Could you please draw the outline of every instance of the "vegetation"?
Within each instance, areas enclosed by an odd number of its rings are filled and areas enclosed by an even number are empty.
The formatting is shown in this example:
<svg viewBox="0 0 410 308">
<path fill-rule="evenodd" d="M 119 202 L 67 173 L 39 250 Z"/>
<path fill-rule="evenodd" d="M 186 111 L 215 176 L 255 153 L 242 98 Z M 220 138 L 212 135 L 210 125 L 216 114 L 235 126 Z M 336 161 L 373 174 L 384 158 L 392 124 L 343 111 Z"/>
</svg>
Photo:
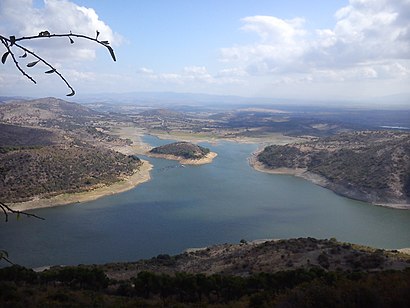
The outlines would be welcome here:
<svg viewBox="0 0 410 308">
<path fill-rule="evenodd" d="M 406 133 L 384 131 L 347 133 L 303 143 L 281 146 L 277 145 L 267 146 L 258 156 L 258 160 L 269 168 L 304 168 L 308 171 L 322 176 L 329 181 L 325 186 L 339 193 L 353 198 L 371 202 L 410 203 L 410 134 Z"/>
<path fill-rule="evenodd" d="M 15 125 L 11 125 L 0 123 L 0 152 L 4 151 L 15 150 L 20 148 L 45 146 L 52 145 L 55 138 L 55 134 L 51 131 L 43 129 L 29 128 Z"/>
<path fill-rule="evenodd" d="M 141 272 L 130 280 L 122 281 L 110 280 L 99 268 L 68 267 L 51 269 L 40 273 L 18 266 L 0 269 L 0 304 L 5 307 L 25 306 L 29 307 L 60 306 L 70 307 L 93 306 L 106 306 L 110 307 L 137 306 L 151 307 L 168 306 L 189 307 L 193 305 L 244 307 L 356 307 L 408 307 L 410 303 L 410 270 L 371 273 L 361 272 L 328 272 L 319 268 L 290 270 L 273 273 L 260 273 L 245 277 L 217 274 L 211 275 L 183 273 L 172 275 Z"/>
<path fill-rule="evenodd" d="M 91 189 L 101 184 L 109 184 L 118 181 L 122 176 L 131 175 L 140 166 L 141 162 L 137 157 L 124 155 L 108 149 L 82 146 L 78 147 L 73 146 L 67 148 L 56 146 L 50 146 L 37 149 L 11 151 L 0 155 L 0 189 L 4 202 L 17 202 L 26 201 L 35 196 L 48 197 L 63 193 L 70 193 L 83 191 Z"/>
<path fill-rule="evenodd" d="M 78 104 L 52 98 L 46 98 L 37 100 L 13 102 L 0 105 L 0 190 L 3 203 L 27 201 L 35 197 L 48 197 L 63 193 L 79 192 L 89 190 L 101 185 L 110 184 L 132 174 L 140 166 L 141 162 L 137 157 L 124 155 L 111 149 L 123 146 L 129 145 L 129 141 L 106 134 L 101 127 L 105 120 L 104 115 Z"/>
<path fill-rule="evenodd" d="M 149 153 L 165 155 L 170 155 L 187 159 L 200 159 L 206 156 L 210 151 L 209 149 L 201 146 L 186 142 L 177 142 L 165 145 L 154 148 Z"/>
</svg>

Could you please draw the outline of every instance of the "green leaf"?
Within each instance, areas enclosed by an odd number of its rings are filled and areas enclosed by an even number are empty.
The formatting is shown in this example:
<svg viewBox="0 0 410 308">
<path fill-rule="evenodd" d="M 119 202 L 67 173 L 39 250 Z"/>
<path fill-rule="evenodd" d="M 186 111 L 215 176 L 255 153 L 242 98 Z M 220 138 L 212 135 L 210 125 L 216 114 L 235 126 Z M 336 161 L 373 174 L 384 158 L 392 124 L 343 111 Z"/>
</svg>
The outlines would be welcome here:
<svg viewBox="0 0 410 308">
<path fill-rule="evenodd" d="M 70 43 L 73 44 L 74 44 L 74 40 L 70 37 L 69 36 Z"/>
<path fill-rule="evenodd" d="M 36 65 L 40 60 L 36 60 L 38 61 L 31 62 L 27 64 L 27 67 L 32 67 Z"/>
<path fill-rule="evenodd" d="M 20 58 L 26 58 L 27 57 L 27 53 L 26 52 L 22 55 L 18 57 Z"/>
<path fill-rule="evenodd" d="M 45 74 L 50 74 L 55 72 L 57 70 L 53 69 L 52 69 L 47 71 L 46 70 Z"/>
<path fill-rule="evenodd" d="M 10 53 L 10 51 L 8 51 L 4 53 L 1 59 L 1 61 L 4 65 L 5 63 L 7 58 Z"/>
<path fill-rule="evenodd" d="M 67 96 L 74 96 L 75 95 L 75 91 L 73 89 L 71 93 L 66 95 Z"/>
</svg>

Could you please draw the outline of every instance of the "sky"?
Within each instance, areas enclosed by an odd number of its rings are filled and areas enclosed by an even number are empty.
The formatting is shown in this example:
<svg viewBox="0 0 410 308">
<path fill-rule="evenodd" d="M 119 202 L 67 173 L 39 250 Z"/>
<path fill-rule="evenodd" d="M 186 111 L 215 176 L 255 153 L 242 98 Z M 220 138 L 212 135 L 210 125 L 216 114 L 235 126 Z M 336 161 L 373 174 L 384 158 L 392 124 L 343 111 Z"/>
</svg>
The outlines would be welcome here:
<svg viewBox="0 0 410 308">
<path fill-rule="evenodd" d="M 0 0 L 0 34 L 6 37 L 35 35 L 46 30 L 52 33 L 78 33 L 94 37 L 97 29 L 101 40 L 108 40 L 116 53 L 117 61 L 113 62 L 106 49 L 97 44 L 78 39 L 72 45 L 67 38 L 24 41 L 25 45 L 54 65 L 76 90 L 77 94 L 140 92 L 180 92 L 313 100 L 371 100 L 375 98 L 399 95 L 410 98 L 410 0 L 256 0 L 140 0 L 136 1 L 86 0 Z M 31 68 L 25 67 L 33 58 L 18 58 L 22 52 L 13 49 L 22 67 L 37 81 L 36 86 L 18 71 L 9 56 L 4 65 L 0 64 L 0 95 L 39 96 L 52 96 L 63 97 L 70 92 L 56 74 L 43 74 L 48 69 L 41 63 Z M 0 54 L 7 51 L 0 45 Z"/>
</svg>

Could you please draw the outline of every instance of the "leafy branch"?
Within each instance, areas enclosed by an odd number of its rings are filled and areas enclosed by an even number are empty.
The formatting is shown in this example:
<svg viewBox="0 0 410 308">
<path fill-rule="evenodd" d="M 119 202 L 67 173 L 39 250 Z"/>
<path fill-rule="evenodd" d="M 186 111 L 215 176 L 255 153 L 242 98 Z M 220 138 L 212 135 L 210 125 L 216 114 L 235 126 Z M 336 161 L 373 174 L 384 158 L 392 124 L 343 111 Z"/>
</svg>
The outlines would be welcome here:
<svg viewBox="0 0 410 308">
<path fill-rule="evenodd" d="M 0 208 L 3 212 L 5 216 L 5 222 L 8 222 L 9 215 L 11 214 L 15 214 L 17 215 L 17 219 L 19 219 L 20 216 L 23 215 L 27 217 L 33 217 L 38 219 L 45 220 L 43 217 L 38 216 L 34 214 L 28 213 L 24 211 L 21 211 L 15 210 L 0 201 Z"/>
<path fill-rule="evenodd" d="M 110 46 L 108 41 L 97 40 L 100 33 L 97 29 L 95 38 L 80 34 L 68 33 L 70 34 L 51 34 L 47 31 L 42 31 L 37 35 L 17 38 L 14 36 L 7 37 L 0 35 L 0 40 L 6 49 L 6 52 L 1 56 L 1 61 L 4 65 L 10 55 L 17 70 L 21 72 L 23 76 L 27 77 L 31 81 L 36 84 L 35 80 L 19 63 L 16 56 L 16 49 L 25 52 L 18 58 L 24 59 L 29 54 L 37 60 L 28 63 L 25 67 L 29 68 L 33 67 L 40 62 L 47 66 L 50 69 L 44 72 L 47 74 L 55 73 L 66 85 L 71 91 L 67 96 L 72 96 L 75 94 L 75 90 L 60 72 L 51 64 L 42 57 L 36 53 L 21 44 L 22 41 L 39 39 L 52 38 L 58 38 L 67 37 L 70 43 L 74 44 L 73 37 L 92 41 L 105 47 L 109 52 L 113 60 L 116 61 L 116 59 L 113 48 Z"/>
</svg>

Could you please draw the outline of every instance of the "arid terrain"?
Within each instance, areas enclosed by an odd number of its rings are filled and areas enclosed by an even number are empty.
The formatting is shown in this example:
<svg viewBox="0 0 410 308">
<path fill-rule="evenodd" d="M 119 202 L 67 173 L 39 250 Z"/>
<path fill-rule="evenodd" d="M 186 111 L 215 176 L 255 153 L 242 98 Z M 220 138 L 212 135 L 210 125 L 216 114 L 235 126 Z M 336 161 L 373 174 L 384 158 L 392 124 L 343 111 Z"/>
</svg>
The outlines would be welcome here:
<svg viewBox="0 0 410 308">
<path fill-rule="evenodd" d="M 258 154 L 253 163 L 262 170 L 284 173 L 297 174 L 344 196 L 377 204 L 389 204 L 405 208 L 410 203 L 410 134 L 402 132 L 376 131 L 358 131 L 360 132 L 345 133 L 301 143 L 295 143 L 283 146 L 275 145 L 266 147 Z"/>
<path fill-rule="evenodd" d="M 132 141 L 107 134 L 106 130 L 113 125 L 113 118 L 80 105 L 52 98 L 46 98 L 29 101 L 18 101 L 0 105 L 0 166 L 1 172 L 0 189 L 3 202 L 15 204 L 16 208 L 30 209 L 41 205 L 39 200 L 45 199 L 44 203 L 48 205 L 69 203 L 70 199 L 67 194 L 83 193 L 102 189 L 120 181 L 127 181 L 136 177 L 143 163 L 139 158 L 131 153 L 121 153 L 122 149 L 129 147 Z M 77 196 L 70 201 L 77 202 L 88 198 Z M 149 168 L 143 168 L 147 174 Z M 97 194 L 93 194 L 90 198 L 94 198 Z M 107 192 L 113 191 L 112 186 Z M 146 176 L 140 178 L 150 178 Z"/>
</svg>

